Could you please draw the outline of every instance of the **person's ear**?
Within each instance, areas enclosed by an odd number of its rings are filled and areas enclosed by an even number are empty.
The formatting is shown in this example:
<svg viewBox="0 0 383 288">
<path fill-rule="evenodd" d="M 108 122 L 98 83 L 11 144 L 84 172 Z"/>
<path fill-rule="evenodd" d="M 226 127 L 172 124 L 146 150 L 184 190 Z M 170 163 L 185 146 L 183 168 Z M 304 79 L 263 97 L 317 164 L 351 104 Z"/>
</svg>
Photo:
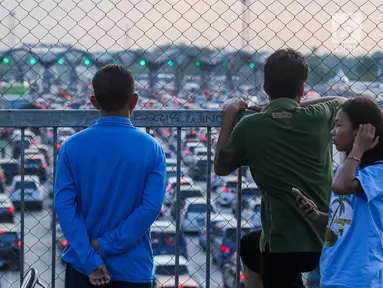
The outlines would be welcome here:
<svg viewBox="0 0 383 288">
<path fill-rule="evenodd" d="M 296 102 L 297 100 L 298 104 L 300 104 L 302 100 L 302 99 L 304 96 L 304 85 L 305 84 L 301 85 L 298 92 L 298 96 Z"/>
<path fill-rule="evenodd" d="M 135 109 L 138 99 L 138 95 L 139 94 L 135 93 L 130 97 L 129 106 L 130 111 L 133 111 Z"/>
<path fill-rule="evenodd" d="M 95 109 L 100 110 L 101 107 L 97 101 L 95 97 L 96 96 L 92 96 L 91 95 L 90 100 L 92 104 Z"/>
</svg>

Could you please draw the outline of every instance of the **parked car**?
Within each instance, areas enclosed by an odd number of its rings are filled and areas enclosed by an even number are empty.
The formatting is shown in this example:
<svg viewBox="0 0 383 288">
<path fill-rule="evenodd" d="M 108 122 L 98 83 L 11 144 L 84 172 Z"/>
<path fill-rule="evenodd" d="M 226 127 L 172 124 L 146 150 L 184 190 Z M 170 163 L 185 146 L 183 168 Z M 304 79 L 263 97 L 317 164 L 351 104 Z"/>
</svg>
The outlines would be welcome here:
<svg viewBox="0 0 383 288">
<path fill-rule="evenodd" d="M 167 190 L 165 196 L 164 203 L 166 206 L 170 206 L 173 200 L 175 192 L 176 192 L 177 184 L 177 177 L 170 177 L 172 178 L 168 178 L 168 185 Z M 191 186 L 195 185 L 195 183 L 191 178 L 187 176 L 183 176 L 180 180 L 180 186 L 184 186 L 183 185 L 187 186 Z"/>
<path fill-rule="evenodd" d="M 224 264 L 223 269 L 222 276 L 223 284 L 223 288 L 236 288 L 236 278 L 237 272 L 236 257 L 236 253 L 233 253 L 233 254 L 228 261 Z M 239 274 L 240 286 L 238 287 L 244 288 L 245 286 L 244 284 L 245 276 L 242 271 L 242 266 L 241 264 L 240 276 Z"/>
<path fill-rule="evenodd" d="M 151 227 L 151 235 L 153 255 L 176 255 L 176 248 L 177 250 L 176 241 L 176 226 L 170 221 L 162 220 L 158 220 L 160 221 L 155 221 Z M 184 234 L 180 231 L 180 243 L 179 247 L 180 255 L 188 259 L 187 247 L 186 238 Z"/>
<path fill-rule="evenodd" d="M 189 198 L 187 202 L 186 200 L 183 209 L 182 207 L 181 220 L 181 226 L 184 232 L 198 232 L 205 227 L 206 221 L 206 213 L 208 205 L 206 199 L 200 197 L 196 198 Z M 210 208 L 211 214 L 216 214 L 215 208 L 210 203 Z"/>
<path fill-rule="evenodd" d="M 14 221 L 14 216 L 15 208 L 12 203 L 9 197 L 9 195 L 5 194 L 0 194 L 0 222 L 5 223 L 13 223 Z"/>
<path fill-rule="evenodd" d="M 14 225 L 7 224 L 0 226 L 0 267 L 4 267 L 8 268 L 12 270 L 20 270 L 20 252 L 21 242 L 19 237 L 20 233 L 19 228 Z"/>
<path fill-rule="evenodd" d="M 204 156 L 197 160 L 196 164 L 190 169 L 189 174 L 192 179 L 196 181 L 206 181 L 207 179 L 208 169 L 212 169 L 212 167 L 208 167 L 208 160 L 206 156 Z M 211 164 L 213 164 L 213 161 L 211 161 Z"/>
<path fill-rule="evenodd" d="M 242 185 L 241 198 L 241 206 L 244 208 L 250 207 L 250 202 L 261 198 L 261 194 L 259 189 L 257 185 L 253 182 L 251 183 L 243 183 Z M 238 198 L 234 197 L 231 203 L 231 206 L 232 212 L 235 216 L 236 212 L 238 203 Z"/>
<path fill-rule="evenodd" d="M 237 221 L 234 219 L 226 222 L 220 222 L 215 225 L 212 232 L 211 251 L 212 259 L 218 266 L 222 268 L 223 266 L 230 258 L 236 251 L 237 245 L 236 241 L 237 235 Z M 248 223 L 242 223 L 241 232 L 241 237 L 247 234 L 253 230 L 253 227 Z"/>
<path fill-rule="evenodd" d="M 218 188 L 217 195 L 217 202 L 222 206 L 230 206 L 237 194 L 238 180 L 238 176 L 232 175 L 227 176 L 221 177 L 221 181 L 222 185 L 221 188 Z M 246 183 L 246 178 L 242 176 L 242 188 L 244 183 Z"/>
<path fill-rule="evenodd" d="M 177 204 L 180 205 L 180 210 L 184 207 L 186 200 L 187 202 L 189 198 L 194 198 L 203 197 L 202 189 L 201 188 L 197 186 L 192 186 L 184 185 L 180 187 L 180 198 L 181 202 L 177 203 L 177 197 L 176 193 L 173 193 L 173 198 L 171 202 L 175 204 L 171 206 L 171 217 L 176 220 L 176 214 Z"/>
<path fill-rule="evenodd" d="M 26 157 L 25 159 L 24 170 L 24 174 L 27 175 L 37 175 L 39 178 L 39 182 L 44 183 L 47 179 L 48 172 L 47 171 L 47 163 L 46 163 L 44 155 L 40 154 L 35 154 L 37 155 L 28 155 L 31 157 Z"/>
<path fill-rule="evenodd" d="M 39 178 L 36 176 L 26 175 L 24 181 L 24 204 L 26 209 L 31 210 L 42 210 L 43 206 L 43 201 L 41 192 L 39 187 L 40 185 Z M 14 176 L 13 182 L 11 186 L 11 192 L 10 197 L 13 204 L 17 211 L 21 206 L 21 188 L 22 184 L 20 175 Z"/>
<path fill-rule="evenodd" d="M 162 255 L 160 256 L 155 256 L 153 260 L 153 288 L 163 288 L 168 287 L 175 288 L 175 278 L 176 266 L 175 259 L 174 255 Z M 189 271 L 187 264 L 187 260 L 181 255 L 179 258 L 178 272 L 179 280 L 179 287 L 192 288 L 200 288 L 199 284 L 193 279 Z"/>
<path fill-rule="evenodd" d="M 220 214 L 213 215 L 213 216 L 210 221 L 210 237 L 212 237 L 213 225 L 214 227 L 217 223 L 230 220 L 234 217 L 233 216 L 229 214 L 224 214 L 218 213 Z M 205 251 L 206 251 L 207 245 L 207 227 L 206 223 L 204 228 L 200 230 L 198 238 L 199 238 L 199 244 L 201 248 Z"/>
<path fill-rule="evenodd" d="M 20 165 L 12 158 L 0 158 L 0 166 L 2 171 L 4 175 L 4 184 L 8 186 L 12 184 L 13 179 L 15 176 L 20 174 Z"/>
</svg>

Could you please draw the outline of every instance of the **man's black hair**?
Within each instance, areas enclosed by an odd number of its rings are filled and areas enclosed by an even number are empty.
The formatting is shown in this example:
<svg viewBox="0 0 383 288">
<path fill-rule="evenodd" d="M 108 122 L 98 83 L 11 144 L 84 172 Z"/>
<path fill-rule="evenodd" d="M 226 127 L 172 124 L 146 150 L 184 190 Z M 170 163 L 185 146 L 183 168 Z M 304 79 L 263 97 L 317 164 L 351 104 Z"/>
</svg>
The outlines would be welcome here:
<svg viewBox="0 0 383 288">
<path fill-rule="evenodd" d="M 296 98 L 300 87 L 306 82 L 308 75 L 308 66 L 306 61 L 302 54 L 292 49 L 289 48 L 285 49 L 281 49 L 276 51 L 267 58 L 264 68 L 264 89 L 271 100 L 284 97 L 294 99 Z"/>
<path fill-rule="evenodd" d="M 126 68 L 120 65 L 107 65 L 97 71 L 97 72 L 93 78 L 92 83 L 95 97 L 98 103 L 104 111 L 111 112 L 119 111 L 126 107 L 130 97 L 134 94 L 135 86 L 133 77 L 130 71 Z"/>
</svg>

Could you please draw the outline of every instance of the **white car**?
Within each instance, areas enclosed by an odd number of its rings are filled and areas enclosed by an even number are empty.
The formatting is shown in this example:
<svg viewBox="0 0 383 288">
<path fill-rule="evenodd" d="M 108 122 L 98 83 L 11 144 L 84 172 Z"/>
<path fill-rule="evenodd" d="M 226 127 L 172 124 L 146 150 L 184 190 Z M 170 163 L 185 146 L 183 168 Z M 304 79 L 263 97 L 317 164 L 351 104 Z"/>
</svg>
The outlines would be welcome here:
<svg viewBox="0 0 383 288">
<path fill-rule="evenodd" d="M 221 181 L 222 185 L 221 187 L 217 189 L 217 203 L 221 205 L 222 206 L 230 206 L 237 193 L 238 177 L 239 176 L 226 176 L 221 178 L 220 182 Z M 242 187 L 244 187 L 243 184 L 246 183 L 246 178 L 242 176 Z"/>
<path fill-rule="evenodd" d="M 199 232 L 206 227 L 206 219 L 208 203 L 207 203 L 206 199 L 199 197 L 194 198 L 188 198 L 184 206 L 181 210 L 181 226 L 184 232 Z M 222 218 L 228 220 L 232 219 L 234 217 L 230 214 L 220 213 L 214 206 L 211 202 L 210 207 L 210 219 L 212 220 L 217 218 Z"/>
<path fill-rule="evenodd" d="M 25 175 L 24 182 L 24 204 L 26 209 L 31 210 L 43 210 L 43 200 L 42 193 L 40 189 L 40 182 L 38 176 L 30 175 Z M 10 198 L 16 210 L 21 208 L 21 188 L 22 184 L 20 175 L 14 176 L 13 182 L 11 186 L 11 191 Z"/>
<path fill-rule="evenodd" d="M 174 194 L 175 190 L 176 192 L 177 182 L 177 177 L 171 177 L 169 178 L 168 179 L 168 185 L 164 201 L 164 205 L 169 206 L 170 206 L 173 200 Z M 180 186 L 185 185 L 191 186 L 195 185 L 195 183 L 191 178 L 187 176 L 183 176 L 180 180 Z"/>
<path fill-rule="evenodd" d="M 175 287 L 175 272 L 176 268 L 175 257 L 174 255 L 159 255 L 153 257 L 153 288 Z M 193 279 L 189 271 L 186 258 L 182 256 L 179 256 L 178 274 L 179 276 L 179 287 L 196 288 L 200 287 L 198 283 Z"/>
</svg>

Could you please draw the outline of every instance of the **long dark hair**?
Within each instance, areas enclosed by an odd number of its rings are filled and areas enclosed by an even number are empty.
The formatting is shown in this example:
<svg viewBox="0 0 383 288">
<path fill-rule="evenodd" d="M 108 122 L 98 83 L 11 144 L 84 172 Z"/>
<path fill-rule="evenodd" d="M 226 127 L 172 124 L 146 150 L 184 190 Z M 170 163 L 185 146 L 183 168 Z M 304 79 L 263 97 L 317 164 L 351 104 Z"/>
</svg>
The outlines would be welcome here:
<svg viewBox="0 0 383 288">
<path fill-rule="evenodd" d="M 361 160 L 361 168 L 371 165 L 375 163 L 380 160 L 383 160 L 383 114 L 379 106 L 373 101 L 367 98 L 362 97 L 358 97 L 347 101 L 343 104 L 342 109 L 347 115 L 355 129 L 359 127 L 360 124 L 370 124 L 374 126 L 376 130 L 375 137 L 380 136 L 379 143 L 372 150 L 365 152 Z"/>
</svg>

